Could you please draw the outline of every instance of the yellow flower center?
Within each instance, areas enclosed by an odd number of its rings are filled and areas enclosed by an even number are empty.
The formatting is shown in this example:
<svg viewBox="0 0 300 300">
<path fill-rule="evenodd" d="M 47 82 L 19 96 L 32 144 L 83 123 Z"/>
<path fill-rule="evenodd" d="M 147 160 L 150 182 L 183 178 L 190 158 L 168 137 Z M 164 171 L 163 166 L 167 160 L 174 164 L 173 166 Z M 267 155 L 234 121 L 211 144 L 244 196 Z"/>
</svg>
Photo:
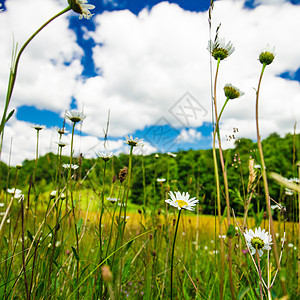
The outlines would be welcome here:
<svg viewBox="0 0 300 300">
<path fill-rule="evenodd" d="M 258 249 L 258 250 L 263 248 L 265 244 L 264 244 L 263 240 L 258 237 L 253 237 L 251 241 L 252 246 L 257 249 Z"/>
<path fill-rule="evenodd" d="M 186 201 L 182 200 L 176 200 L 175 203 L 178 203 L 179 207 L 181 208 L 186 205 L 188 205 L 188 204 Z"/>
</svg>

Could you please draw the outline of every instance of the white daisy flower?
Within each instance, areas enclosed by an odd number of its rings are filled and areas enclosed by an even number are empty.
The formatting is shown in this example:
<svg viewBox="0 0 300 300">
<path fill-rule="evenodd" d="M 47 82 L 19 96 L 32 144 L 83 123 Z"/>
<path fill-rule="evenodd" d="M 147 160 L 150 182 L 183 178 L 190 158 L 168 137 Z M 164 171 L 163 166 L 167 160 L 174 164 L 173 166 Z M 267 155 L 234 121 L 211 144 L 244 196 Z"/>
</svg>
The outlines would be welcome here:
<svg viewBox="0 0 300 300">
<path fill-rule="evenodd" d="M 174 207 L 178 208 L 178 210 L 181 210 L 183 208 L 187 210 L 194 211 L 195 208 L 194 208 L 199 201 L 199 200 L 196 199 L 196 197 L 189 199 L 190 196 L 188 192 L 187 193 L 183 192 L 182 194 L 178 191 L 176 192 L 169 192 L 171 199 L 168 199 L 164 201 Z"/>
<path fill-rule="evenodd" d="M 288 188 L 285 188 L 285 194 L 289 196 L 292 196 L 294 193 L 294 191 Z"/>
<path fill-rule="evenodd" d="M 261 51 L 259 58 L 259 61 L 263 64 L 268 65 L 272 63 L 274 59 L 276 54 L 275 53 L 275 47 L 273 47 L 271 48 L 268 44 L 267 47 Z"/>
<path fill-rule="evenodd" d="M 45 128 L 45 125 L 40 125 L 36 124 L 32 126 L 35 130 L 39 131 Z"/>
<path fill-rule="evenodd" d="M 76 170 L 78 167 L 79 169 L 79 166 L 75 164 L 72 164 L 71 167 L 71 169 Z M 70 164 L 63 164 L 62 167 L 66 169 L 70 169 Z"/>
<path fill-rule="evenodd" d="M 127 144 L 134 147 L 137 146 L 142 146 L 143 144 L 143 139 L 135 138 L 134 140 L 132 135 L 129 136 L 125 136 L 126 141 L 123 141 Z"/>
<path fill-rule="evenodd" d="M 22 191 L 18 189 L 13 188 L 11 189 L 7 189 L 7 192 L 12 195 L 15 199 L 20 199 L 21 197 L 22 195 L 23 197 Z"/>
<path fill-rule="evenodd" d="M 255 228 L 255 229 L 254 233 L 252 229 L 248 230 L 244 233 L 244 236 L 246 240 L 246 242 L 250 250 L 252 255 L 254 255 L 257 251 L 260 257 L 263 255 L 263 250 L 269 250 L 271 249 L 270 245 L 273 244 L 271 235 L 267 234 L 269 233 L 264 230 L 266 229 L 261 230 L 260 226 L 259 228 Z"/>
<path fill-rule="evenodd" d="M 224 91 L 225 95 L 228 99 L 233 99 L 238 98 L 244 95 L 244 92 L 243 92 L 236 87 L 230 84 L 226 84 L 224 87 Z"/>
<path fill-rule="evenodd" d="M 86 4 L 87 2 L 87 0 L 68 0 L 69 5 L 70 5 L 72 10 L 75 12 L 80 14 L 79 19 L 86 18 L 86 19 L 90 19 L 92 16 L 92 15 L 89 10 L 95 8 L 95 6 L 90 4 Z"/>
<path fill-rule="evenodd" d="M 177 155 L 178 154 L 170 153 L 172 152 L 167 152 L 168 155 L 175 158 Z"/>
<path fill-rule="evenodd" d="M 157 182 L 165 182 L 167 180 L 164 178 L 157 178 Z"/>
<path fill-rule="evenodd" d="M 208 47 L 207 48 L 208 50 L 214 58 L 215 60 L 219 60 L 218 59 L 222 60 L 228 57 L 229 56 L 234 52 L 235 48 L 231 42 L 230 40 L 226 45 L 226 42 L 224 38 L 220 39 L 218 38 L 214 41 L 210 40 L 208 43 Z"/>
<path fill-rule="evenodd" d="M 12 194 L 21 194 L 22 191 L 18 189 L 13 188 L 11 189 L 8 188 L 7 191 L 7 193 Z"/>
<path fill-rule="evenodd" d="M 107 200 L 111 202 L 112 203 L 114 203 L 118 201 L 120 199 L 116 198 L 107 197 Z"/>
<path fill-rule="evenodd" d="M 112 152 L 104 151 L 106 152 L 102 152 L 98 153 L 98 157 L 102 158 L 103 161 L 109 161 L 114 155 L 114 153 Z"/>
<path fill-rule="evenodd" d="M 65 117 L 70 120 L 70 121 L 74 123 L 81 122 L 86 118 L 86 115 L 85 115 L 81 112 L 73 110 L 66 112 Z"/>
</svg>

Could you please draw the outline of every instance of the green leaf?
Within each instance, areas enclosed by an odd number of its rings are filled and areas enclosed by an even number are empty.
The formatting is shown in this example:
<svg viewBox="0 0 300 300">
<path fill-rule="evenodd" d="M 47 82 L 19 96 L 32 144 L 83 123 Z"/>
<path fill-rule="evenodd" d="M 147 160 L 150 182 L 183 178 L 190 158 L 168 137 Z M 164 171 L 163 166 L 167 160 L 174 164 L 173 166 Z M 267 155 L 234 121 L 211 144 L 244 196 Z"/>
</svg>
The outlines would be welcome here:
<svg viewBox="0 0 300 300">
<path fill-rule="evenodd" d="M 13 115 L 15 111 L 15 109 L 13 109 L 9 114 L 6 119 L 5 122 L 6 124 L 9 120 Z"/>
<path fill-rule="evenodd" d="M 33 237 L 30 231 L 28 230 L 27 229 L 27 233 L 29 240 L 30 238 L 31 243 L 33 241 Z"/>
<path fill-rule="evenodd" d="M 81 218 L 77 223 L 76 227 L 77 227 L 78 234 L 80 234 L 81 228 L 83 223 L 83 219 Z"/>
<path fill-rule="evenodd" d="M 125 263 L 123 270 L 122 277 L 122 282 L 126 282 L 127 281 L 127 277 L 129 273 L 131 265 L 131 263 L 132 259 L 130 258 L 128 258 Z"/>
<path fill-rule="evenodd" d="M 236 299 L 241 300 L 246 296 L 246 295 L 250 289 L 250 287 L 246 287 L 245 289 L 239 291 L 238 298 Z"/>
<path fill-rule="evenodd" d="M 227 231 L 227 235 L 229 238 L 233 238 L 234 237 L 236 232 L 235 227 L 231 224 L 230 224 Z"/>
<path fill-rule="evenodd" d="M 76 250 L 72 245 L 71 248 L 75 257 L 76 260 L 79 261 L 79 257 Z"/>
</svg>

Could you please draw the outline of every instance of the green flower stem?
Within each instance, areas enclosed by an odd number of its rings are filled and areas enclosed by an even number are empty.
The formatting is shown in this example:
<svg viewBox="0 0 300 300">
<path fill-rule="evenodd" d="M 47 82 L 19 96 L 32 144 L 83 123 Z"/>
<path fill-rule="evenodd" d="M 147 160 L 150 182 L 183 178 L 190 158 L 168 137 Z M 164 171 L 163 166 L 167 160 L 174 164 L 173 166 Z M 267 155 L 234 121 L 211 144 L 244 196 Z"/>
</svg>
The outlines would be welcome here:
<svg viewBox="0 0 300 300">
<path fill-rule="evenodd" d="M 257 245 L 256 248 L 256 252 L 255 254 L 258 266 L 259 274 L 260 281 L 259 279 L 260 294 L 261 300 L 263 300 L 262 282 L 262 276 L 261 272 L 260 259 L 258 254 Z"/>
<path fill-rule="evenodd" d="M 105 187 L 105 183 L 106 167 L 107 161 L 104 161 L 103 180 L 102 186 L 101 201 L 101 210 L 99 222 L 99 228 L 98 226 L 99 234 L 99 244 L 100 256 L 99 262 L 100 264 L 103 259 L 103 250 L 102 246 L 103 242 L 102 229 L 102 220 L 104 212 L 104 199 Z M 102 278 L 100 278 L 100 299 L 102 299 Z M 98 279 L 100 269 L 98 269 L 98 270 L 95 282 L 95 287 L 96 287 Z"/>
<path fill-rule="evenodd" d="M 68 176 L 70 178 L 68 178 L 70 193 L 71 202 L 72 206 L 72 211 L 74 222 L 74 228 L 76 240 L 76 249 L 78 257 L 79 257 L 79 240 L 77 226 L 76 218 L 75 213 L 75 209 L 73 197 L 72 178 L 71 174 L 72 172 L 72 166 L 73 148 L 74 134 L 76 122 L 73 122 L 71 138 L 70 166 Z M 76 272 L 77 284 L 78 286 L 79 280 L 79 259 L 76 260 L 77 264 L 77 270 Z M 79 290 L 77 290 L 77 299 L 79 299 Z M 66 201 L 68 198 L 66 194 L 66 196 Z"/>
<path fill-rule="evenodd" d="M 131 181 L 132 169 L 132 163 L 133 147 L 135 147 L 131 145 L 129 158 L 128 173 L 128 180 L 126 196 L 125 202 L 124 213 L 124 222 L 122 234 L 121 242 L 123 241 L 124 231 L 125 231 L 126 219 L 126 215 L 127 205 L 129 194 Z"/>
<path fill-rule="evenodd" d="M 215 78 L 214 85 L 214 92 L 213 99 L 215 112 L 216 124 L 213 135 L 213 152 L 214 170 L 216 183 L 217 201 L 218 217 L 219 229 L 219 233 L 221 237 L 222 235 L 222 223 L 221 204 L 220 189 L 219 174 L 215 143 L 216 145 L 216 135 L 218 128 L 218 120 L 219 120 L 217 111 L 216 92 L 217 80 L 219 67 L 220 63 L 220 59 L 218 59 Z M 221 261 L 221 266 L 219 274 L 220 276 L 220 300 L 224 299 L 223 298 L 224 280 L 225 261 L 224 248 L 223 238 L 220 239 Z"/>
<path fill-rule="evenodd" d="M 298 231 L 299 229 L 298 236 L 298 291 L 300 291 L 300 275 L 299 277 L 300 271 L 300 191 L 298 191 L 298 214 L 299 222 Z M 298 162 L 298 177 L 300 181 L 300 162 Z"/>
<path fill-rule="evenodd" d="M 21 56 L 23 52 L 27 46 L 39 32 L 55 19 L 68 11 L 72 9 L 69 5 L 68 7 L 64 9 L 60 12 L 51 18 L 46 22 L 32 34 L 19 51 L 14 61 L 14 56 L 15 52 L 13 52 L 12 64 L 10 72 L 8 87 L 6 98 L 6 100 L 3 114 L 0 126 L 0 132 L 2 135 L 6 121 L 8 108 L 12 95 L 14 86 L 16 79 L 18 66 L 20 59 Z M 2 145 L 1 143 L 1 147 L 2 149 Z"/>
<path fill-rule="evenodd" d="M 107 257 L 111 241 L 112 237 L 113 228 L 115 220 L 115 215 L 118 204 L 117 206 L 117 202 L 116 201 L 115 206 L 113 212 L 111 223 L 109 238 L 107 245 L 107 247 L 105 257 Z M 119 199 L 121 191 L 121 189 L 120 187 L 117 199 Z"/>
<path fill-rule="evenodd" d="M 146 216 L 146 176 L 144 160 L 144 155 L 142 155 L 142 166 L 143 182 L 143 211 L 145 218 Z"/>
<path fill-rule="evenodd" d="M 176 225 L 174 236 L 173 247 L 172 246 L 171 263 L 171 287 L 170 292 L 171 296 L 171 300 L 173 299 L 173 264 L 174 258 L 175 244 L 177 235 L 178 227 L 179 222 L 182 209 L 179 210 L 179 211 L 177 220 Z"/>
<path fill-rule="evenodd" d="M 229 192 L 228 183 L 227 170 L 225 166 L 222 154 L 221 143 L 220 145 L 221 140 L 219 130 L 219 123 L 225 107 L 230 99 L 227 97 L 218 117 L 215 130 L 217 132 L 218 136 L 220 155 L 223 174 L 225 192 L 225 196 L 227 209 L 227 226 L 229 227 L 231 223 L 230 216 L 230 211 Z M 231 238 L 229 238 L 228 245 L 228 251 L 229 271 L 229 279 L 232 298 L 233 299 L 235 299 L 235 294 L 233 281 L 232 272 L 232 247 Z"/>
<path fill-rule="evenodd" d="M 256 123 L 257 139 L 257 143 L 260 157 L 261 161 L 261 170 L 262 174 L 265 193 L 266 202 L 267 210 L 269 218 L 270 229 L 274 243 L 273 244 L 273 250 L 276 263 L 278 269 L 280 269 L 279 259 L 276 241 L 276 239 L 273 220 L 271 211 L 270 198 L 269 194 L 267 177 L 262 146 L 262 145 L 259 128 L 258 104 L 260 88 L 263 75 L 266 65 L 267 64 L 263 64 L 259 80 L 258 87 L 256 93 Z M 286 290 L 285 283 L 282 279 L 281 281 L 281 285 L 283 292 L 284 295 L 286 295 Z M 268 268 L 269 270 L 269 265 Z"/>
<path fill-rule="evenodd" d="M 39 153 L 38 154 L 39 144 L 39 130 L 37 130 L 37 137 L 36 152 L 35 165 L 33 173 L 33 182 L 34 200 L 35 209 L 34 224 L 34 230 L 35 228 L 37 212 L 37 204 L 36 189 L 36 172 L 38 163 L 38 159 Z M 28 196 L 29 204 L 30 202 L 30 193 Z M 29 206 L 28 204 L 28 208 L 29 210 Z"/>
</svg>

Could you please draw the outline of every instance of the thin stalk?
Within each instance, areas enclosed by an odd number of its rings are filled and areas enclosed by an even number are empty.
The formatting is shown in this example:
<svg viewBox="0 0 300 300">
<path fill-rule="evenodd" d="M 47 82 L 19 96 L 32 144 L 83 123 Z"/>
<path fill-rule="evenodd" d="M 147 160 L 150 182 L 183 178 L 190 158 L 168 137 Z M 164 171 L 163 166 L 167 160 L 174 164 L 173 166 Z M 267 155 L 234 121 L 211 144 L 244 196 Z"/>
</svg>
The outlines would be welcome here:
<svg viewBox="0 0 300 300">
<path fill-rule="evenodd" d="M 222 153 L 221 142 L 219 130 L 219 123 L 223 112 L 229 100 L 228 96 L 222 108 L 218 117 L 215 130 L 218 135 L 220 158 L 223 174 L 225 192 L 225 196 L 227 209 L 227 226 L 229 227 L 231 223 L 230 216 L 229 192 L 228 183 L 227 170 L 225 167 L 224 161 Z M 228 245 L 228 252 L 229 272 L 229 280 L 232 299 L 235 299 L 235 293 L 233 281 L 232 270 L 232 245 L 231 238 L 229 238 Z"/>
<path fill-rule="evenodd" d="M 22 195 L 21 198 L 21 207 L 22 225 L 22 257 L 23 269 L 24 279 L 26 295 L 28 300 L 30 299 L 30 295 L 29 291 L 27 278 L 26 273 L 25 253 L 24 240 L 24 208 L 23 201 L 24 199 Z"/>
<path fill-rule="evenodd" d="M 219 228 L 219 232 L 220 236 L 222 236 L 222 220 L 221 207 L 220 188 L 219 175 L 217 158 L 216 151 L 216 135 L 218 127 L 216 123 L 216 125 L 213 135 L 213 155 L 214 169 L 216 184 L 217 202 L 218 216 Z M 219 274 L 220 274 L 220 300 L 224 299 L 223 298 L 224 274 L 224 265 L 225 261 L 224 248 L 223 238 L 220 239 L 221 261 L 221 266 Z M 214 85 L 214 94 L 213 99 L 215 111 L 215 116 L 217 124 L 219 119 L 218 117 L 217 108 L 216 95 L 216 91 L 218 72 L 220 63 L 220 59 L 218 59 L 217 64 Z"/>
<path fill-rule="evenodd" d="M 300 271 L 300 191 L 298 191 L 298 219 L 299 224 L 298 229 L 299 227 L 298 238 L 298 294 L 300 291 L 300 275 L 299 277 Z M 298 177 L 300 180 L 300 161 L 298 164 Z"/>
<path fill-rule="evenodd" d="M 128 173 L 128 178 L 127 189 L 125 202 L 124 213 L 124 222 L 122 234 L 121 240 L 121 244 L 123 242 L 123 238 L 125 229 L 126 221 L 126 215 L 127 205 L 129 194 L 131 181 L 132 169 L 132 163 L 133 147 L 135 146 L 131 145 L 129 158 Z"/>
<path fill-rule="evenodd" d="M 263 64 L 261 72 L 259 79 L 258 87 L 256 93 L 256 123 L 257 139 L 257 143 L 260 157 L 261 161 L 261 170 L 262 174 L 265 193 L 266 202 L 267 210 L 269 218 L 270 225 L 270 229 L 272 236 L 273 242 L 274 240 L 273 249 L 274 255 L 277 267 L 280 270 L 279 258 L 278 253 L 275 233 L 273 220 L 271 210 L 270 199 L 268 185 L 266 170 L 265 164 L 260 133 L 259 128 L 258 104 L 260 88 L 263 75 L 266 65 L 267 64 Z M 283 280 L 281 280 L 281 285 L 283 292 L 284 295 L 286 295 L 286 289 L 285 284 Z"/>
<path fill-rule="evenodd" d="M 100 255 L 99 262 L 100 264 L 103 258 L 103 250 L 102 246 L 103 242 L 102 231 L 102 219 L 104 212 L 104 197 L 105 183 L 106 165 L 107 161 L 104 161 L 103 180 L 102 184 L 101 201 L 101 210 L 98 227 L 99 235 L 99 243 Z M 92 299 L 94 299 L 94 295 L 95 289 L 96 288 L 99 276 L 99 273 L 100 269 L 98 269 L 95 279 L 95 281 L 93 291 Z M 102 299 L 102 280 L 100 277 L 100 299 Z"/>
<path fill-rule="evenodd" d="M 44 29 L 48 24 L 52 22 L 52 21 L 71 9 L 70 5 L 51 18 L 33 33 L 29 38 L 24 44 L 18 53 L 15 60 L 13 59 L 9 77 L 9 82 L 6 97 L 5 105 L 1 122 L 0 127 L 0 133 L 2 133 L 6 122 L 6 118 L 7 112 L 11 98 L 14 87 L 16 80 L 18 67 L 21 56 L 23 52 L 28 45 L 38 33 Z"/>
<path fill-rule="evenodd" d="M 258 267 L 259 272 L 259 276 L 260 280 L 259 279 L 260 295 L 261 299 L 263 300 L 262 282 L 262 276 L 261 271 L 260 260 L 257 249 L 257 245 L 256 247 L 256 256 Z"/>
<path fill-rule="evenodd" d="M 173 299 L 173 264 L 174 258 L 175 244 L 177 235 L 178 227 L 179 222 L 181 213 L 181 208 L 179 211 L 177 220 L 176 225 L 174 236 L 173 247 L 172 246 L 171 263 L 171 286 L 170 290 L 171 300 Z"/>
<path fill-rule="evenodd" d="M 72 208 L 72 213 L 74 221 L 74 228 L 76 240 L 76 249 L 78 257 L 79 257 L 79 240 L 77 226 L 75 211 L 75 209 L 73 197 L 72 178 L 71 174 L 72 170 L 72 163 L 73 151 L 74 133 L 76 122 L 73 122 L 71 140 L 71 147 L 70 160 L 69 179 L 69 183 L 70 193 Z M 76 274 L 76 278 L 77 284 L 78 286 L 79 280 L 79 259 L 76 259 L 76 267 L 77 269 Z M 77 288 L 77 300 L 79 300 L 79 291 Z"/>
<path fill-rule="evenodd" d="M 13 56 L 11 68 L 9 78 L 9 82 L 6 96 L 6 100 L 2 118 L 0 126 L 0 133 L 2 134 L 6 122 L 7 114 L 8 109 L 12 95 L 17 74 L 18 66 L 21 56 L 23 52 L 28 45 L 39 32 L 43 29 L 51 22 L 58 17 L 70 10 L 72 10 L 71 9 L 70 5 L 51 18 L 35 31 L 23 45 L 16 56 L 14 60 L 15 51 L 13 51 Z M 2 148 L 2 143 L 1 145 L 1 150 Z"/>
</svg>

